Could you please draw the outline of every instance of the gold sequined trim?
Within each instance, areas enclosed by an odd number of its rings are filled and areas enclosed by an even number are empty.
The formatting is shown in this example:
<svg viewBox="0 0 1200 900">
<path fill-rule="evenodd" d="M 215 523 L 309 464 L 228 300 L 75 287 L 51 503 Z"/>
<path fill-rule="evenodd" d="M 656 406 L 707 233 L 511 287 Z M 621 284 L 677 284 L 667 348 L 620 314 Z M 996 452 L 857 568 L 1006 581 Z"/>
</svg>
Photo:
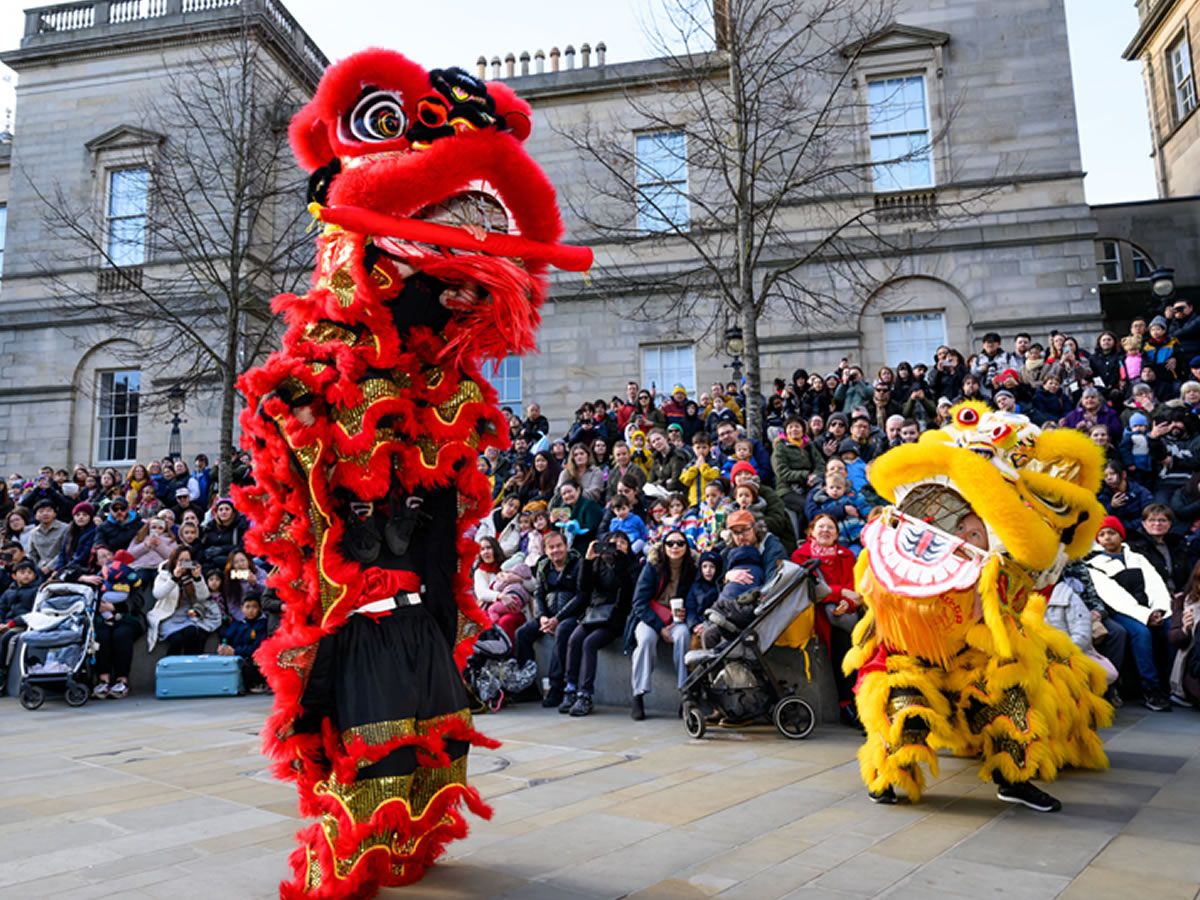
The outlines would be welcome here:
<svg viewBox="0 0 1200 900">
<path fill-rule="evenodd" d="M 361 433 L 366 414 L 370 407 L 380 400 L 402 396 L 401 387 L 392 380 L 384 378 L 370 378 L 359 384 L 363 394 L 363 402 L 351 408 L 334 410 L 333 417 L 348 437 Z"/>
<path fill-rule="evenodd" d="M 304 339 L 316 343 L 340 342 L 348 346 L 354 346 L 360 338 L 351 328 L 326 320 L 321 320 L 311 323 L 304 329 Z"/>
<path fill-rule="evenodd" d="M 355 290 L 354 279 L 347 269 L 343 268 L 334 272 L 325 282 L 325 286 L 338 298 L 340 305 L 344 308 L 349 307 L 353 302 Z"/>
<path fill-rule="evenodd" d="M 435 412 L 440 421 L 448 425 L 454 424 L 457 420 L 466 404 L 483 402 L 483 395 L 479 385 L 470 380 L 464 380 L 459 385 L 454 394 L 447 400 L 436 407 Z"/>
<path fill-rule="evenodd" d="M 357 824 L 367 822 L 385 803 L 403 803 L 413 819 L 420 818 L 425 812 L 433 798 L 443 789 L 453 785 L 465 785 L 467 773 L 467 758 L 465 754 L 445 767 L 418 767 L 414 774 L 358 779 L 347 785 L 341 785 L 333 775 L 328 781 L 318 783 L 314 788 L 314 794 L 332 796 L 337 800 L 351 819 Z"/>
</svg>

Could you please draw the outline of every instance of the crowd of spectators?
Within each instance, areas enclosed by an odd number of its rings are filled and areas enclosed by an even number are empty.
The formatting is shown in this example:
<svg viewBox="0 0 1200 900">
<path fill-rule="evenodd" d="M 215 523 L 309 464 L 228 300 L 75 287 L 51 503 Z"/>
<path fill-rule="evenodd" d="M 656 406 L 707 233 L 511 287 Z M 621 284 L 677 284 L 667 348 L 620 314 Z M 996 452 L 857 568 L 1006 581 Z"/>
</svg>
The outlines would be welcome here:
<svg viewBox="0 0 1200 900">
<path fill-rule="evenodd" d="M 844 722 L 855 725 L 850 681 L 839 673 L 861 598 L 853 591 L 853 566 L 863 525 L 882 502 L 866 478 L 872 459 L 945 423 L 952 405 L 972 398 L 1002 412 L 1024 415 L 1044 429 L 1077 428 L 1103 449 L 1107 462 L 1099 499 L 1108 514 L 1092 552 L 1047 592 L 1048 618 L 1107 670 L 1112 701 L 1134 696 L 1155 712 L 1200 701 L 1200 674 L 1193 635 L 1200 597 L 1200 317 L 1190 300 L 1179 299 L 1158 316 L 1135 319 L 1125 337 L 1106 330 L 1086 349 L 1072 336 L 1053 331 L 1043 344 L 1020 332 L 1006 348 L 998 333 L 986 334 L 973 354 L 939 346 L 932 360 L 884 366 L 870 375 L 846 359 L 829 374 L 798 369 L 759 399 L 761 428 L 747 432 L 747 398 L 739 382 L 717 383 L 695 396 L 679 384 L 665 398 L 631 380 L 621 395 L 583 402 L 568 427 L 554 427 L 535 402 L 521 414 L 506 408 L 513 448 L 485 453 L 478 466 L 491 479 L 496 506 L 475 533 L 482 549 L 473 574 L 477 601 L 512 639 L 518 664 L 533 659 L 537 640 L 551 644 L 542 704 L 579 717 L 592 712 L 598 650 L 623 638 L 633 696 L 632 718 L 642 719 L 658 642 L 669 644 L 678 683 L 686 679 L 686 649 L 705 646 L 705 611 L 737 612 L 736 593 L 763 585 L 783 559 L 816 560 L 831 592 L 823 601 L 816 630 L 829 651 Z"/>
<path fill-rule="evenodd" d="M 474 531 L 479 550 L 472 574 L 475 597 L 493 624 L 509 637 L 517 664 L 533 661 L 539 640 L 548 643 L 547 691 L 535 691 L 542 704 L 579 717 L 591 713 L 601 649 L 618 642 L 628 656 L 634 719 L 643 719 L 659 643 L 668 645 L 677 684 L 687 678 L 686 652 L 721 639 L 712 621 L 744 625 L 743 595 L 767 582 L 783 560 L 815 561 L 829 588 L 815 626 L 831 660 L 843 721 L 855 726 L 851 681 L 839 671 L 862 600 L 852 587 L 862 525 L 882 503 L 866 473 L 874 457 L 945 423 L 951 406 L 968 398 L 1029 418 L 1044 429 L 1076 428 L 1102 447 L 1107 459 L 1100 500 L 1108 514 L 1091 555 L 1069 567 L 1048 597 L 1048 618 L 1107 669 L 1113 701 L 1133 696 L 1157 712 L 1200 700 L 1200 676 L 1193 632 L 1200 605 L 1200 316 L 1188 300 L 1176 300 L 1158 317 L 1134 320 L 1127 336 L 1104 331 L 1087 350 L 1073 337 L 1053 331 L 1043 345 L 1022 332 L 1007 346 L 991 332 L 971 354 L 940 346 L 932 360 L 881 367 L 870 376 L 846 359 L 829 374 L 798 369 L 753 401 L 738 382 L 716 383 L 696 396 L 677 384 L 665 398 L 631 380 L 621 395 L 582 403 L 568 427 L 555 428 L 534 402 L 520 415 L 507 408 L 511 450 L 489 449 L 477 463 L 492 484 L 495 506 Z M 251 689 L 266 690 L 251 657 L 281 613 L 262 565 L 243 551 L 247 522 L 228 497 L 217 496 L 217 474 L 202 454 L 192 464 L 170 457 L 128 469 L 42 469 L 30 480 L 16 473 L 0 485 L 0 669 L 7 667 L 21 619 L 48 578 L 88 583 L 98 590 L 95 696 L 125 697 L 137 640 L 172 653 L 214 652 L 238 656 Z M 760 429 L 746 431 L 748 402 L 760 403 Z M 235 461 L 234 480 L 249 478 L 248 457 Z"/>
<path fill-rule="evenodd" d="M 72 471 L 43 467 L 31 481 L 16 472 L 0 485 L 0 634 L 0 694 L 4 691 L 23 616 L 31 611 L 40 585 L 50 580 L 89 584 L 97 591 L 94 698 L 120 698 L 127 695 L 135 645 L 144 636 L 148 652 L 163 641 L 169 654 L 211 652 L 238 657 L 248 688 L 259 693 L 266 687 L 251 657 L 267 635 L 270 616 L 279 613 L 279 602 L 266 586 L 266 573 L 243 550 L 248 523 L 229 497 L 217 495 L 218 473 L 201 454 L 190 467 L 184 459 L 167 458 L 133 466 L 123 474 L 111 467 L 100 470 L 77 464 Z M 248 458 L 239 456 L 232 472 L 238 482 L 248 478 Z"/>
</svg>

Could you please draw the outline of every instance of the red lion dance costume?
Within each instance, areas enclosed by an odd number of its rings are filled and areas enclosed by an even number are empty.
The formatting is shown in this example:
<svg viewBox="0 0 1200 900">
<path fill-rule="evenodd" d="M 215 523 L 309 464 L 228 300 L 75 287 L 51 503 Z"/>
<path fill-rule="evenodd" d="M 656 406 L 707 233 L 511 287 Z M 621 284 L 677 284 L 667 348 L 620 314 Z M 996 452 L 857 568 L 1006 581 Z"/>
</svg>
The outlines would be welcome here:
<svg viewBox="0 0 1200 900">
<path fill-rule="evenodd" d="M 245 444 L 253 453 L 257 485 L 240 492 L 239 502 L 255 524 L 247 546 L 275 564 L 270 584 L 286 605 L 282 625 L 256 657 L 277 698 L 263 736 L 277 776 L 297 782 L 302 813 L 320 820 L 302 830 L 283 897 L 362 897 L 419 879 L 448 842 L 468 832 L 461 805 L 486 818 L 491 812 L 465 780 L 468 748 L 498 746 L 474 730 L 459 673 L 475 625 L 486 625 L 469 589 L 469 564 L 475 548 L 462 534 L 490 508 L 490 488 L 475 464 L 481 450 L 508 442 L 495 391 L 481 376 L 481 361 L 532 350 L 547 263 L 577 270 L 590 266 L 590 251 L 556 244 L 562 230 L 553 187 L 521 146 L 530 129 L 530 109 L 503 85 L 487 85 L 458 69 L 427 71 L 397 53 L 369 49 L 332 66 L 289 128 L 294 153 L 309 172 L 311 211 L 323 221 L 312 288 L 304 296 L 282 295 L 273 304 L 288 324 L 282 348 L 240 382 L 249 404 L 242 417 Z"/>
</svg>

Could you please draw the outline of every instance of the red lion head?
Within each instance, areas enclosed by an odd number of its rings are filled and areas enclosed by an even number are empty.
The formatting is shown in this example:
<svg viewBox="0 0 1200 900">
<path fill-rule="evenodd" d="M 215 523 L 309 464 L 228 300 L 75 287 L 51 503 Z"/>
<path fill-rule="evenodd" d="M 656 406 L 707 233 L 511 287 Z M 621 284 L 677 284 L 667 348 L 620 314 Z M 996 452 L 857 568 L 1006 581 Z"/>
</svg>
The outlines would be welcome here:
<svg viewBox="0 0 1200 900">
<path fill-rule="evenodd" d="M 481 285 L 491 309 L 456 307 L 460 335 L 472 332 L 478 354 L 490 356 L 529 350 L 545 290 L 540 278 L 547 262 L 572 270 L 590 266 L 590 251 L 558 244 L 562 229 L 554 188 L 522 146 L 531 129 L 531 109 L 503 84 L 484 83 L 460 69 L 426 70 L 397 52 L 373 48 L 353 55 L 327 69 L 312 100 L 293 119 L 289 133 L 296 157 L 310 174 L 310 199 L 319 218 L 370 238 L 371 245 L 408 268 L 448 281 Z M 488 341 L 489 329 L 500 328 L 497 341 Z"/>
</svg>

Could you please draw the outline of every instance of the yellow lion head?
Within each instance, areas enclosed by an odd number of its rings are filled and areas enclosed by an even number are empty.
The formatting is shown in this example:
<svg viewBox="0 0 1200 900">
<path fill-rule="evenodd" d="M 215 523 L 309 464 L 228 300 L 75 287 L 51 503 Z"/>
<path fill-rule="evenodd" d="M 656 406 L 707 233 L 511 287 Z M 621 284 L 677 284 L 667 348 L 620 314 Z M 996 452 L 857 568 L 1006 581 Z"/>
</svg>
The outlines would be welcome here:
<svg viewBox="0 0 1200 900">
<path fill-rule="evenodd" d="M 1105 512 L 1095 496 L 1102 479 L 1103 452 L 1080 432 L 1069 430 L 1043 431 L 1020 415 L 993 411 L 983 403 L 966 402 L 952 408 L 950 425 L 924 434 L 918 443 L 894 448 L 871 464 L 868 477 L 877 491 L 892 504 L 864 528 L 862 539 L 865 552 L 859 564 L 860 582 L 890 643 L 899 646 L 906 631 L 910 642 L 923 632 L 944 656 L 948 649 L 943 636 L 947 626 L 961 635 L 982 616 L 994 628 L 1002 611 L 1021 612 L 1029 588 L 1053 583 L 1067 561 L 1082 555 L 1091 545 Z M 922 618 L 929 628 L 906 629 L 904 622 Z"/>
</svg>

